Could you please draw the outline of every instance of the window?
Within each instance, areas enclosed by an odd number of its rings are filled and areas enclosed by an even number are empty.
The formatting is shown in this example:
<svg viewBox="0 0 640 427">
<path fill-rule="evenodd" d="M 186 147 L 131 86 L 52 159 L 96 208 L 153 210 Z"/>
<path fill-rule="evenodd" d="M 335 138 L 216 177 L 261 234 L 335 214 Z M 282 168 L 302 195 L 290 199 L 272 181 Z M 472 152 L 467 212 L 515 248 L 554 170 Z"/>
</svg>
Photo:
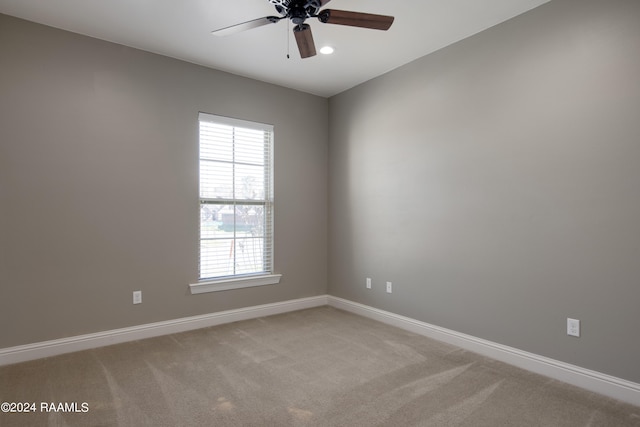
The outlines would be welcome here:
<svg viewBox="0 0 640 427">
<path fill-rule="evenodd" d="M 206 292 L 277 283 L 280 277 L 273 272 L 273 126 L 199 113 L 199 153 L 200 225 L 199 260 L 199 283 L 191 286 L 192 293 Z"/>
</svg>

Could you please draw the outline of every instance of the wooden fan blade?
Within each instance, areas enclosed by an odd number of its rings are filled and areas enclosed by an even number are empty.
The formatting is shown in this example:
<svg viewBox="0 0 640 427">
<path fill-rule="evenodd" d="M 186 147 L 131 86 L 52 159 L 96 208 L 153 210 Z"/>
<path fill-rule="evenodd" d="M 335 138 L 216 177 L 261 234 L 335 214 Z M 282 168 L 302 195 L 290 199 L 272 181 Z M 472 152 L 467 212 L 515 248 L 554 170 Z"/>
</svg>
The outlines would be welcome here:
<svg viewBox="0 0 640 427">
<path fill-rule="evenodd" d="M 295 37 L 299 50 L 301 58 L 306 58 L 311 57 L 316 55 L 316 51 L 314 42 L 313 37 L 310 26 L 307 24 L 301 24 L 294 27 L 294 33 Z"/>
<path fill-rule="evenodd" d="M 251 29 L 274 23 L 278 22 L 282 18 L 270 16 L 245 22 L 220 29 L 212 31 L 211 33 L 217 36 L 225 36 L 237 33 Z"/>
<path fill-rule="evenodd" d="M 381 30 L 388 30 L 394 21 L 394 17 L 390 16 L 356 12 L 329 9 L 325 9 L 318 14 L 318 18 L 321 22 L 326 23 Z"/>
</svg>

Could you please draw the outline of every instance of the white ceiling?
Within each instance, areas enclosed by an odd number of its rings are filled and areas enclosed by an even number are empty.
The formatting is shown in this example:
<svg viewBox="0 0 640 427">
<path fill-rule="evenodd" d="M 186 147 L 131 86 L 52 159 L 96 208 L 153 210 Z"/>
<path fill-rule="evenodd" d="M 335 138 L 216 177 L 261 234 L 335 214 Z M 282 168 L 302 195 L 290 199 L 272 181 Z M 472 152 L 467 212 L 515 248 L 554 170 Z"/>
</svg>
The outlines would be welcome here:
<svg viewBox="0 0 640 427">
<path fill-rule="evenodd" d="M 224 37 L 210 35 L 212 30 L 257 18 L 277 14 L 273 6 L 265 0 L 0 0 L 0 12 L 32 21 L 160 54 L 263 81 L 327 97 L 334 95 L 409 62 L 541 5 L 548 0 L 334 0 L 325 7 L 330 8 L 395 16 L 395 21 L 388 32 L 326 24 L 309 19 L 318 50 L 323 45 L 331 45 L 336 49 L 333 55 L 300 59 L 288 20 Z"/>
</svg>

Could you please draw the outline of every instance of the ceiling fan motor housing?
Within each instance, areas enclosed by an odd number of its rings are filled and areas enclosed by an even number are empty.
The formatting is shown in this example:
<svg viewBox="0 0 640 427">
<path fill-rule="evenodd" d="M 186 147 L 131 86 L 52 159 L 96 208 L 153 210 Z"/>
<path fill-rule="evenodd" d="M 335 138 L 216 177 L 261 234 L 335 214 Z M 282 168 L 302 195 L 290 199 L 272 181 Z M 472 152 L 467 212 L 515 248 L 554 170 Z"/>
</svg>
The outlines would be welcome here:
<svg viewBox="0 0 640 427">
<path fill-rule="evenodd" d="M 308 18 L 316 16 L 321 6 L 321 0 L 268 0 L 271 4 L 275 5 L 276 10 L 284 17 L 290 18 L 297 25 L 301 24 Z"/>
</svg>

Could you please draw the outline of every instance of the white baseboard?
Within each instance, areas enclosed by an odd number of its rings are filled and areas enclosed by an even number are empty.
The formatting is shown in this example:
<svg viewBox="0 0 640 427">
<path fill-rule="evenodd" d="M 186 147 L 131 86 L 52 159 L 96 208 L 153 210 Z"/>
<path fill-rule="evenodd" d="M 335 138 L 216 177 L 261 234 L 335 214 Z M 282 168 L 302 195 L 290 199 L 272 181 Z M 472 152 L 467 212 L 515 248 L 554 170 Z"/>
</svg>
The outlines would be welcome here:
<svg viewBox="0 0 640 427">
<path fill-rule="evenodd" d="M 0 366 L 120 343 L 186 331 L 315 307 L 327 305 L 363 316 L 466 349 L 521 368 L 635 405 L 640 407 L 640 384 L 576 366 L 447 329 L 333 296 L 324 295 L 225 311 L 204 315 L 183 318 L 84 335 L 0 349 Z"/>
<path fill-rule="evenodd" d="M 328 304 L 333 307 L 347 311 L 407 330 L 411 332 L 445 342 L 482 355 L 570 384 L 635 405 L 640 407 L 640 384 L 636 383 L 552 359 L 440 327 L 361 304 L 328 295 Z"/>
<path fill-rule="evenodd" d="M 309 308 L 327 305 L 327 295 L 318 296 L 243 308 L 202 315 L 159 322 L 54 340 L 7 348 L 0 350 L 0 366 L 11 364 L 109 345 L 159 336 L 239 321 L 289 312 Z"/>
</svg>

